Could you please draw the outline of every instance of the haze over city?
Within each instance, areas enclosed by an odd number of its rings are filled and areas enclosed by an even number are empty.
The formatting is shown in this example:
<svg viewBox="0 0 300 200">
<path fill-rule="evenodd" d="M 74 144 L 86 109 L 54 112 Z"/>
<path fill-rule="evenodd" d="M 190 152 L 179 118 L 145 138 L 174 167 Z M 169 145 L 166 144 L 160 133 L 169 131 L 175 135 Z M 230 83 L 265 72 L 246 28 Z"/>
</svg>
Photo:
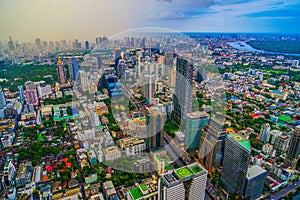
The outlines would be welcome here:
<svg viewBox="0 0 300 200">
<path fill-rule="evenodd" d="M 220 0 L 189 0 L 185 1 L 177 0 L 124 0 L 120 1 L 96 0 L 43 0 L 39 1 L 33 0 L 17 0 L 13 1 L 9 0 L 2 0 L 0 3 L 0 25 L 1 29 L 0 40 L 6 41 L 9 35 L 19 40 L 24 41 L 32 40 L 38 37 L 47 40 L 59 40 L 69 38 L 77 38 L 82 40 L 91 39 L 100 34 L 112 35 L 130 29 L 140 27 L 158 27 L 174 29 L 179 31 L 212 32 L 261 32 L 300 33 L 299 23 L 300 19 L 299 13 L 300 5 L 299 1 L 295 0 L 281 1 L 283 0 L 249 0 L 245 1 L 235 0 L 224 1 Z"/>
</svg>

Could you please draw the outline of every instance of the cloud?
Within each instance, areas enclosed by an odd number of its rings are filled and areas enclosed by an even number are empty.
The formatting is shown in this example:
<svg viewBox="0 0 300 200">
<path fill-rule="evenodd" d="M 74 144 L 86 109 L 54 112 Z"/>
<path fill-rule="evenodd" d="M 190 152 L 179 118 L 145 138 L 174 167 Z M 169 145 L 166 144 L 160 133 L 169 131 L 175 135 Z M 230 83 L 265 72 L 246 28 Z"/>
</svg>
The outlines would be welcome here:
<svg viewBox="0 0 300 200">
<path fill-rule="evenodd" d="M 175 12 L 162 11 L 164 12 L 161 12 L 158 18 L 160 19 L 169 20 L 176 20 L 185 19 L 186 17 L 186 15 L 182 12 L 181 11 L 177 12 L 173 13 Z"/>
</svg>

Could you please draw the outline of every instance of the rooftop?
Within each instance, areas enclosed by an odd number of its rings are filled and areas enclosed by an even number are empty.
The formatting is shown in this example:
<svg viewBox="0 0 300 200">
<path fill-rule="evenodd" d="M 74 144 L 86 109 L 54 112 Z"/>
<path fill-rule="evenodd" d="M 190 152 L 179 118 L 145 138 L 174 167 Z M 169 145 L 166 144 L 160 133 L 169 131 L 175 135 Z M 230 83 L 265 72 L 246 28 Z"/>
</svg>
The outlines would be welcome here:
<svg viewBox="0 0 300 200">
<path fill-rule="evenodd" d="M 177 185 L 177 184 L 182 182 L 186 180 L 187 179 L 195 177 L 200 176 L 207 173 L 207 171 L 198 163 L 194 163 L 189 165 L 188 165 L 168 172 L 162 175 L 163 178 L 165 183 L 169 186 Z"/>
<path fill-rule="evenodd" d="M 250 179 L 255 177 L 264 173 L 267 173 L 267 171 L 262 168 L 261 167 L 257 165 L 252 165 L 254 166 L 250 166 L 248 169 L 247 178 Z"/>
<path fill-rule="evenodd" d="M 232 139 L 237 143 L 243 147 L 247 150 L 251 152 L 251 145 L 250 141 L 245 139 L 245 138 L 237 134 L 229 134 L 228 137 Z"/>
<path fill-rule="evenodd" d="M 206 112 L 202 112 L 198 111 L 197 112 L 193 112 L 187 113 L 187 117 L 191 118 L 192 119 L 207 118 L 209 118 L 209 116 Z"/>
<path fill-rule="evenodd" d="M 134 188 L 129 191 L 132 196 L 134 199 L 138 199 L 142 197 L 143 197 L 143 195 L 139 187 L 136 187 Z"/>
</svg>

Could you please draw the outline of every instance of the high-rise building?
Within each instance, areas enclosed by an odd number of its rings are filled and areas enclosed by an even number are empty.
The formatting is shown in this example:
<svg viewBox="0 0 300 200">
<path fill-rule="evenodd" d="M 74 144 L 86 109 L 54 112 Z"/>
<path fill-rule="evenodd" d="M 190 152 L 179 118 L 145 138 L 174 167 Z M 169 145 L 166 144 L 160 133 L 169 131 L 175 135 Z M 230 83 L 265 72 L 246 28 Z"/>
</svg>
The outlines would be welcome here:
<svg viewBox="0 0 300 200">
<path fill-rule="evenodd" d="M 147 136 L 146 140 L 147 150 L 149 151 L 154 149 L 158 149 L 162 147 L 163 145 L 164 133 L 163 129 L 165 118 L 164 114 L 156 107 L 150 107 L 148 111 L 149 111 L 146 118 L 147 122 Z"/>
<path fill-rule="evenodd" d="M 38 50 L 42 49 L 41 48 L 41 42 L 40 38 L 37 38 L 35 41 L 35 45 Z"/>
<path fill-rule="evenodd" d="M 236 134 L 229 134 L 225 140 L 225 144 L 224 159 L 221 180 L 225 187 L 229 192 L 229 193 L 236 194 L 243 197 L 245 192 L 246 184 L 246 179 L 248 171 L 248 168 L 251 157 L 251 145 L 249 140 L 247 140 L 241 136 Z"/>
<path fill-rule="evenodd" d="M 38 96 L 36 88 L 35 90 L 25 90 L 24 94 L 25 98 L 27 104 L 33 104 L 34 106 L 38 105 L 39 101 Z"/>
<path fill-rule="evenodd" d="M 100 56 L 98 56 L 97 59 L 98 68 L 101 68 L 103 65 L 103 58 Z"/>
<path fill-rule="evenodd" d="M 262 142 L 266 142 L 266 141 L 269 136 L 268 136 L 270 133 L 271 129 L 269 123 L 265 123 L 267 124 L 263 124 L 260 131 L 260 141 Z"/>
<path fill-rule="evenodd" d="M 209 170 L 212 170 L 222 165 L 223 163 L 224 153 L 225 143 L 225 139 L 227 135 L 226 130 L 222 123 L 217 119 L 216 118 L 212 118 L 209 122 L 203 129 L 200 142 L 199 156 L 201 163 L 204 166 Z"/>
<path fill-rule="evenodd" d="M 177 57 L 176 68 L 176 79 L 175 94 L 173 98 L 174 102 L 174 106 L 175 120 L 180 124 L 182 119 L 184 121 L 186 118 L 186 114 L 190 112 L 192 112 L 192 106 L 193 84 L 193 76 L 194 68 L 193 64 L 188 61 L 187 59 Z"/>
<path fill-rule="evenodd" d="M 89 41 L 85 41 L 85 49 L 88 50 L 90 49 L 89 45 Z"/>
<path fill-rule="evenodd" d="M 142 74 L 141 73 L 141 50 L 139 49 L 137 49 L 136 54 L 136 63 L 137 73 L 137 77 L 139 80 Z"/>
<path fill-rule="evenodd" d="M 58 57 L 57 68 L 58 77 L 58 81 L 60 84 L 64 84 L 66 83 L 65 78 L 65 71 L 63 63 L 61 59 L 59 58 Z"/>
<path fill-rule="evenodd" d="M 24 92 L 23 86 L 18 86 L 19 95 L 21 103 L 22 102 L 24 102 L 25 101 Z"/>
<path fill-rule="evenodd" d="M 115 48 L 114 51 L 114 56 L 115 60 L 118 60 L 121 56 L 121 48 Z"/>
<path fill-rule="evenodd" d="M 164 200 L 183 200 L 187 199 L 194 200 L 200 200 L 205 199 L 205 190 L 207 182 L 207 172 L 199 163 L 194 163 L 171 171 L 169 171 L 166 173 L 162 174 L 161 178 L 159 182 L 158 195 L 159 193 L 159 199 Z"/>
<path fill-rule="evenodd" d="M 0 89 L 0 108 L 4 108 L 7 104 L 6 98 L 3 90 L 2 89 L 1 87 Z"/>
<path fill-rule="evenodd" d="M 174 54 L 169 52 L 165 54 L 164 63 L 165 67 L 164 68 L 164 73 L 163 71 L 164 76 L 168 76 L 169 75 L 169 71 L 174 65 Z"/>
<path fill-rule="evenodd" d="M 176 68 L 175 66 L 171 66 L 169 70 L 169 79 L 168 77 L 169 81 L 169 87 L 171 88 L 175 88 L 176 82 Z"/>
<path fill-rule="evenodd" d="M 13 51 L 15 48 L 14 43 L 13 45 L 13 40 L 11 36 L 9 36 L 8 46 L 8 50 L 11 51 Z"/>
<path fill-rule="evenodd" d="M 143 76 L 144 80 L 143 87 L 143 91 L 142 89 L 144 97 L 148 100 L 154 97 L 155 90 L 155 86 L 154 75 L 145 75 L 146 76 Z"/>
<path fill-rule="evenodd" d="M 72 71 L 73 75 L 72 76 L 74 80 L 77 80 L 79 77 L 79 64 L 76 58 L 74 56 L 71 60 L 72 64 Z"/>
<path fill-rule="evenodd" d="M 244 196 L 245 199 L 252 200 L 258 199 L 261 195 L 263 191 L 264 186 L 265 178 L 267 175 L 267 171 L 257 165 L 255 165 L 249 167 L 246 179 L 246 184 Z"/>
<path fill-rule="evenodd" d="M 284 167 L 290 167 L 293 169 L 294 169 L 298 166 L 297 165 L 300 155 L 300 126 L 297 126 L 292 136 L 290 141 L 290 145 L 284 162 Z"/>
<path fill-rule="evenodd" d="M 209 120 L 209 116 L 206 112 L 202 112 L 199 111 L 195 112 L 187 113 L 186 121 L 185 126 L 185 134 L 184 143 L 185 149 L 189 151 L 189 152 L 198 150 L 199 149 L 200 141 L 202 130 Z"/>
</svg>

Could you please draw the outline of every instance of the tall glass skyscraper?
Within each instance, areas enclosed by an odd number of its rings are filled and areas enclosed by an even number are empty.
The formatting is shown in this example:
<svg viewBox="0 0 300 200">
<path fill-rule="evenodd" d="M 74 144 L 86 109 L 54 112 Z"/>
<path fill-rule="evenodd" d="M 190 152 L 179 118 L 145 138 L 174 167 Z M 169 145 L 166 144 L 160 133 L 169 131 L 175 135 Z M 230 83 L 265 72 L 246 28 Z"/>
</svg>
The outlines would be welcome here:
<svg viewBox="0 0 300 200">
<path fill-rule="evenodd" d="M 248 169 L 249 164 L 251 157 L 251 145 L 249 140 L 247 140 L 241 136 L 236 134 L 231 134 L 226 137 L 225 144 L 224 160 L 223 164 L 221 180 L 224 184 L 229 193 L 233 193 L 242 196 L 244 195 L 246 186 L 246 180 Z"/>
<path fill-rule="evenodd" d="M 74 56 L 71 60 L 72 64 L 72 74 L 73 72 L 72 76 L 74 80 L 77 80 L 79 77 L 79 64 L 76 58 Z"/>
<path fill-rule="evenodd" d="M 147 122 L 147 136 L 146 143 L 148 152 L 149 150 L 158 149 L 162 147 L 163 145 L 164 133 L 163 129 L 165 117 L 163 113 L 156 107 L 152 107 L 150 108 L 149 109 L 149 113 L 148 113 L 146 118 Z"/>
<path fill-rule="evenodd" d="M 209 115 L 205 112 L 198 112 L 200 111 L 196 112 L 187 113 L 186 121 L 185 126 L 185 137 L 184 141 L 185 149 L 187 149 L 189 152 L 198 150 L 200 145 L 200 141 L 202 130 L 209 120 Z"/>
<path fill-rule="evenodd" d="M 173 98 L 174 104 L 174 106 L 175 120 L 180 124 L 183 119 L 183 122 L 186 118 L 187 113 L 192 112 L 192 101 L 193 91 L 194 67 L 192 63 L 186 59 L 177 57 L 176 68 L 176 75 L 175 94 Z"/>
<path fill-rule="evenodd" d="M 225 145 L 225 139 L 227 135 L 226 129 L 223 125 L 218 119 L 212 118 L 209 122 L 203 129 L 201 136 L 200 144 L 199 157 L 201 162 L 207 169 L 212 170 L 218 167 L 223 164 L 224 153 Z"/>
<path fill-rule="evenodd" d="M 290 145 L 287 154 L 284 164 L 284 167 L 288 168 L 289 167 L 293 168 L 294 170 L 296 167 L 299 159 L 300 153 L 300 126 L 297 126 L 295 129 L 294 133 L 291 138 Z"/>
</svg>

